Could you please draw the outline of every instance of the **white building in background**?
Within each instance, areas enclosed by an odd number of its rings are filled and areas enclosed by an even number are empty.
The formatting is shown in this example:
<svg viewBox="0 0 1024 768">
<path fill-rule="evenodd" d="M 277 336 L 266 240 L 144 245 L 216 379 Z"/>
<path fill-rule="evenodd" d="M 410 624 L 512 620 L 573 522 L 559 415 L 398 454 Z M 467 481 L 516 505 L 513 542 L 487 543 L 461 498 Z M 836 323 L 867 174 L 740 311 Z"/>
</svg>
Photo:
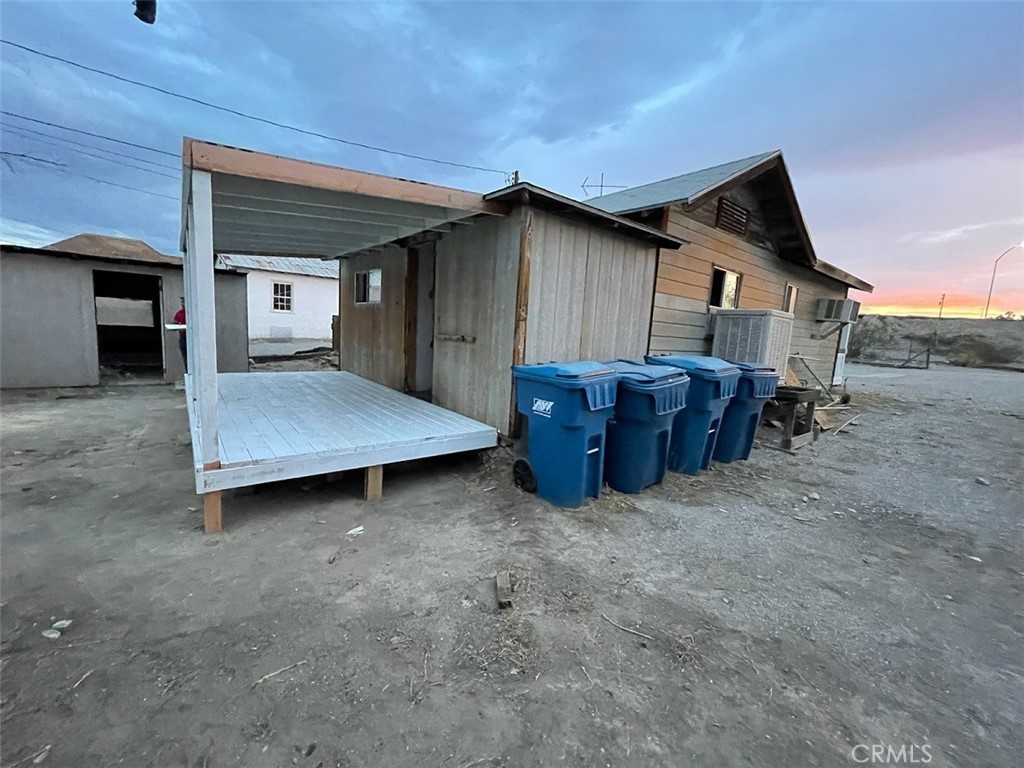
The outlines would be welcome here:
<svg viewBox="0 0 1024 768">
<path fill-rule="evenodd" d="M 316 340 L 330 344 L 332 317 L 338 313 L 338 262 L 315 259 L 230 255 L 218 256 L 218 265 L 247 272 L 248 315 L 249 341 L 269 341 Z"/>
</svg>

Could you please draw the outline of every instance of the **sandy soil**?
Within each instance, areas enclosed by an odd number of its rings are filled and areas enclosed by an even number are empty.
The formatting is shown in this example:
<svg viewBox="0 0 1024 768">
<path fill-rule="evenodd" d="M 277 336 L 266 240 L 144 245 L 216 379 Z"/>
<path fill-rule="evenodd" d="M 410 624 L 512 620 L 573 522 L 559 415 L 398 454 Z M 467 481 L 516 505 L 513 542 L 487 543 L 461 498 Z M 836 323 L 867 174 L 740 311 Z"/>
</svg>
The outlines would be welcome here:
<svg viewBox="0 0 1024 768">
<path fill-rule="evenodd" d="M 750 460 L 693 477 L 676 476 L 637 497 L 609 494 L 579 511 L 558 510 L 512 487 L 507 451 L 387 469 L 383 502 L 360 501 L 360 479 L 285 483 L 225 499 L 225 534 L 205 537 L 192 488 L 182 394 L 165 387 L 123 387 L 101 391 L 5 393 L 2 409 L 2 764 L 77 766 L 550 766 L 852 766 L 857 744 L 927 745 L 935 766 L 1016 766 L 1024 747 L 1024 635 L 1023 378 L 1014 373 L 955 370 L 889 372 L 852 366 L 850 390 L 863 415 L 849 433 L 826 437 L 796 457 L 762 447 Z M 501 567 L 510 567 L 516 588 L 514 609 L 497 612 L 492 581 Z M 74 622 L 57 641 L 39 634 L 59 618 Z"/>
</svg>

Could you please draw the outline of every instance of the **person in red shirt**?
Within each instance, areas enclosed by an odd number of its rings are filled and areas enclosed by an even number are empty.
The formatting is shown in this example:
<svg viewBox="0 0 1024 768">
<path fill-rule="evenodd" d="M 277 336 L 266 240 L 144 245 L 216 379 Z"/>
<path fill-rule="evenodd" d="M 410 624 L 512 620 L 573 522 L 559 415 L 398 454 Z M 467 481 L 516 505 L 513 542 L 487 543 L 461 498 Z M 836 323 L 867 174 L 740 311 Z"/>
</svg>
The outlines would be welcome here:
<svg viewBox="0 0 1024 768">
<path fill-rule="evenodd" d="M 188 373 L 187 343 L 185 330 L 179 330 L 179 347 L 183 362 L 185 372 Z M 180 308 L 173 317 L 173 324 L 186 325 L 186 315 L 184 303 L 184 299 L 182 296 Z"/>
</svg>

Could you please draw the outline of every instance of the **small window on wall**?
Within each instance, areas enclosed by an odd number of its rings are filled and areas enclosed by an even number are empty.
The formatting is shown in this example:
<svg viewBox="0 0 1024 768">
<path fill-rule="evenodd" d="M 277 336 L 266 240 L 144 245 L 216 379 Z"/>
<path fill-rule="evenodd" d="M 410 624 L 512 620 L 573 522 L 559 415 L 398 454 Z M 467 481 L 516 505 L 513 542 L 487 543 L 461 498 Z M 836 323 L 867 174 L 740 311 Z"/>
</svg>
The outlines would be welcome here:
<svg viewBox="0 0 1024 768">
<path fill-rule="evenodd" d="M 274 282 L 273 285 L 272 310 L 282 312 L 292 312 L 292 283 Z"/>
<path fill-rule="evenodd" d="M 713 271 L 711 293 L 709 306 L 733 309 L 738 307 L 738 303 L 741 275 L 734 272 L 714 267 Z"/>
<path fill-rule="evenodd" d="M 381 300 L 382 286 L 382 273 L 381 269 L 374 269 L 355 273 L 355 304 L 359 305 L 372 304 L 379 304 Z"/>
<path fill-rule="evenodd" d="M 782 310 L 789 313 L 794 313 L 796 305 L 798 292 L 798 287 L 788 282 L 785 287 L 784 299 L 783 303 Z"/>
</svg>

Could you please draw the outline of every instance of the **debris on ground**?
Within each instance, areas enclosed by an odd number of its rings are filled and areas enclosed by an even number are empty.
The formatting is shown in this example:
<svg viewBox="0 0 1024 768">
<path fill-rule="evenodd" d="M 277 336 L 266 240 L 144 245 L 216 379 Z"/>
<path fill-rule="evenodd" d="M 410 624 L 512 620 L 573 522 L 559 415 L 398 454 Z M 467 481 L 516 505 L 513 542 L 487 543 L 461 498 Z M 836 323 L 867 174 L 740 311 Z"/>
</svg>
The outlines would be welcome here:
<svg viewBox="0 0 1024 768">
<path fill-rule="evenodd" d="M 349 530 L 345 535 L 355 537 L 361 535 L 364 531 L 364 525 L 359 525 Z"/>
<path fill-rule="evenodd" d="M 506 570 L 502 570 L 497 573 L 496 578 L 496 588 L 497 604 L 499 609 L 508 609 L 512 608 L 512 590 L 510 573 Z"/>
<path fill-rule="evenodd" d="M 975 482 L 980 485 L 985 486 L 991 486 L 991 484 L 988 480 L 980 476 L 975 478 Z"/>
</svg>

